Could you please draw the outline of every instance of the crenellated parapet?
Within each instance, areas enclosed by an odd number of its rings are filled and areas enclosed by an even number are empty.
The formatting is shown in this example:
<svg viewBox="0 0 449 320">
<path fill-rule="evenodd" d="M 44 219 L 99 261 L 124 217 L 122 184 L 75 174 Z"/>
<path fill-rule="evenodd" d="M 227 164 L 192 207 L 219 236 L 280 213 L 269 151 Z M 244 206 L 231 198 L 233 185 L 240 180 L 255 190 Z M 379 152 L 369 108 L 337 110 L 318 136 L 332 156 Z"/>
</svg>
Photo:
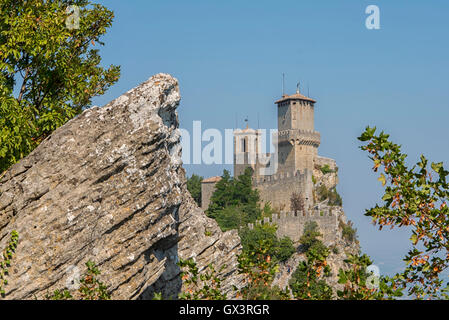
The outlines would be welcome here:
<svg viewBox="0 0 449 320">
<path fill-rule="evenodd" d="M 318 148 L 321 142 L 321 136 L 319 132 L 312 130 L 292 129 L 288 129 L 290 130 L 285 130 L 279 131 L 278 136 L 278 144 L 286 143 L 290 143 L 292 145 L 310 145 Z"/>
<path fill-rule="evenodd" d="M 266 176 L 255 176 L 253 179 L 253 183 L 255 187 L 263 185 L 272 185 L 281 183 L 282 184 L 298 181 L 300 182 L 304 182 L 307 178 L 307 174 L 298 170 L 299 171 L 293 172 L 278 172 L 277 174 Z"/>
<path fill-rule="evenodd" d="M 274 208 L 280 211 L 285 210 L 290 210 L 290 205 L 292 194 L 297 193 L 303 195 L 305 201 L 309 206 L 312 199 L 312 171 L 305 169 L 307 170 L 292 172 L 279 172 L 276 174 L 268 176 L 258 176 L 253 179 L 253 186 L 259 191 L 260 197 L 263 203 L 271 203 L 272 208 Z"/>
<path fill-rule="evenodd" d="M 278 226 L 277 235 L 281 238 L 287 236 L 293 240 L 293 242 L 298 243 L 303 233 L 304 228 L 307 222 L 314 221 L 318 224 L 320 231 L 323 235 L 323 241 L 328 244 L 335 242 L 339 235 L 339 224 L 342 214 L 341 208 L 324 207 L 320 209 L 316 208 L 303 212 L 282 212 L 279 214 L 275 214 L 262 220 L 257 221 L 253 224 L 248 224 L 248 226 L 251 230 L 256 225 L 266 224 Z"/>
</svg>

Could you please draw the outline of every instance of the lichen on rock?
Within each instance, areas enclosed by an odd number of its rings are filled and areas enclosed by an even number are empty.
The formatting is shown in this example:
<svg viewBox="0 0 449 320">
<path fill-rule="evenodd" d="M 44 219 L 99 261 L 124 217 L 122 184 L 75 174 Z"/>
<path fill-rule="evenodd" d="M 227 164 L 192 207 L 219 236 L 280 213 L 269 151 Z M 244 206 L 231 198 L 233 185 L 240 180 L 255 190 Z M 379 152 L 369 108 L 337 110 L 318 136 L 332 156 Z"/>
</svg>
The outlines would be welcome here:
<svg viewBox="0 0 449 320">
<path fill-rule="evenodd" d="M 180 271 L 176 264 L 179 259 L 195 258 L 201 271 L 212 261 L 218 266 L 227 265 L 222 272 L 224 289 L 231 293 L 232 286 L 241 284 L 241 277 L 237 273 L 237 256 L 241 249 L 239 237 L 235 231 L 222 233 L 216 223 L 198 209 L 186 188 L 185 172 L 182 167 L 179 125 L 176 109 L 180 103 L 179 82 L 168 74 L 158 74 L 103 107 L 96 107 L 87 110 L 58 129 L 27 157 L 8 170 L 0 180 L 0 248 L 4 248 L 11 230 L 17 230 L 21 237 L 8 278 L 6 299 L 41 299 L 48 293 L 74 282 L 88 260 L 94 261 L 102 271 L 100 278 L 107 286 L 113 299 L 151 299 L 154 292 L 162 292 L 164 297 L 176 298 L 181 289 Z M 210 235 L 205 235 L 205 227 Z"/>
</svg>

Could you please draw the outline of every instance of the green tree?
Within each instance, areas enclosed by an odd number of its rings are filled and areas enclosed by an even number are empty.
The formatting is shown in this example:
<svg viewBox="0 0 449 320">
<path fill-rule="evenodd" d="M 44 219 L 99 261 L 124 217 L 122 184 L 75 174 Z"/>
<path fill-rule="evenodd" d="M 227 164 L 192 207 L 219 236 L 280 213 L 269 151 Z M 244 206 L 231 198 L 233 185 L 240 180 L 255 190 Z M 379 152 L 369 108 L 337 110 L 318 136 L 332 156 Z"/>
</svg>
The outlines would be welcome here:
<svg viewBox="0 0 449 320">
<path fill-rule="evenodd" d="M 236 178 L 232 178 L 227 170 L 225 170 L 220 181 L 216 183 L 216 188 L 211 198 L 210 205 L 206 212 L 208 216 L 215 219 L 223 231 L 234 229 L 245 226 L 249 223 L 254 222 L 262 217 L 262 211 L 260 207 L 260 199 L 258 191 L 252 187 L 252 176 L 253 172 L 251 168 L 247 168 L 243 175 Z M 265 206 L 264 211 L 270 211 Z"/>
<path fill-rule="evenodd" d="M 222 209 L 216 212 L 215 219 L 222 230 L 225 231 L 236 229 L 245 224 L 246 220 L 248 222 L 246 214 L 240 207 L 236 206 L 230 206 Z"/>
<path fill-rule="evenodd" d="M 254 242 L 249 250 L 245 250 L 239 255 L 238 259 L 239 265 L 238 264 L 239 273 L 245 275 L 246 284 L 237 295 L 244 300 L 287 300 L 290 296 L 288 289 L 282 290 L 276 286 L 272 286 L 273 279 L 279 269 L 279 264 L 275 261 L 269 253 L 273 251 L 272 244 L 269 240 L 260 240 L 255 243 Z"/>
<path fill-rule="evenodd" d="M 290 258 L 296 250 L 291 239 L 287 237 L 285 237 L 279 240 L 276 234 L 277 227 L 267 224 L 257 225 L 252 229 L 244 228 L 239 233 L 244 253 L 245 252 L 249 252 L 258 251 L 261 240 L 268 249 L 267 253 L 276 262 L 284 262 Z"/>
<path fill-rule="evenodd" d="M 371 217 L 374 223 L 381 229 L 385 226 L 393 227 L 405 227 L 410 229 L 412 233 L 410 240 L 412 247 L 404 259 L 407 265 L 404 271 L 396 275 L 394 279 L 397 286 L 408 289 L 410 295 L 420 299 L 425 297 L 432 298 L 439 298 L 446 293 L 442 291 L 449 285 L 441 280 L 441 273 L 448 268 L 449 260 L 449 210 L 447 204 L 449 194 L 448 171 L 444 169 L 443 163 L 431 163 L 422 155 L 420 161 L 411 167 L 406 164 L 407 155 L 402 152 L 400 146 L 390 141 L 389 135 L 382 132 L 376 135 L 376 128 L 367 127 L 365 131 L 358 139 L 363 142 L 362 150 L 369 152 L 369 158 L 374 162 L 373 171 L 377 172 L 382 169 L 379 179 L 385 189 L 382 206 L 377 205 L 373 208 L 366 210 L 365 215 Z"/>
<path fill-rule="evenodd" d="M 0 0 L 0 7 L 0 173 L 29 153 L 54 130 L 90 106 L 93 97 L 104 94 L 106 90 L 118 80 L 121 68 L 112 65 L 106 69 L 100 66 L 101 59 L 99 53 L 98 46 L 103 44 L 100 39 L 111 25 L 113 18 L 113 13 L 102 6 L 86 0 L 28 0 L 24 1 L 10 0 Z M 74 15 L 66 10 L 71 4 L 79 8 L 79 26 L 66 24 Z"/>
<path fill-rule="evenodd" d="M 195 201 L 198 205 L 199 206 L 201 206 L 201 182 L 203 181 L 203 177 L 201 177 L 195 174 L 194 174 L 189 178 L 187 180 L 187 188 L 190 193 Z"/>
<path fill-rule="evenodd" d="M 313 266 L 308 262 L 302 261 L 297 268 L 293 274 L 289 284 L 295 298 L 303 300 L 331 300 L 333 295 L 332 288 L 328 285 L 324 279 L 320 279 L 317 274 L 313 269 Z"/>
</svg>

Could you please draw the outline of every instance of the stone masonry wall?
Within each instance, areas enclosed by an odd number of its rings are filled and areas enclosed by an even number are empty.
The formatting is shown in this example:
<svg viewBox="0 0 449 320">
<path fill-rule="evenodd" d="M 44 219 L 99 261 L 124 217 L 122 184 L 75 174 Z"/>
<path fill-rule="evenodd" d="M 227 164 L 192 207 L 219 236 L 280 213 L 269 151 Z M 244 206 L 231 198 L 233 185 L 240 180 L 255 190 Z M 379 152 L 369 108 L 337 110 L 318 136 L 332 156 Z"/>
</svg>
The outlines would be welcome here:
<svg viewBox="0 0 449 320">
<path fill-rule="evenodd" d="M 323 235 L 323 240 L 326 245 L 329 245 L 336 242 L 339 237 L 339 221 L 340 211 L 329 208 L 319 210 L 319 208 L 305 213 L 281 212 L 280 215 L 275 214 L 270 218 L 266 218 L 262 221 L 257 221 L 256 224 L 275 224 L 278 226 L 277 235 L 280 238 L 287 236 L 291 238 L 293 242 L 298 243 L 303 233 L 304 227 L 308 221 L 315 221 L 318 225 L 320 231 Z M 254 224 L 248 224 L 250 229 L 254 228 Z"/>
<path fill-rule="evenodd" d="M 210 200 L 215 190 L 216 186 L 216 182 L 211 182 L 207 183 L 202 183 L 201 186 L 201 195 L 202 195 L 201 199 L 202 203 L 201 202 L 201 207 L 204 211 L 208 209 L 210 202 Z"/>
<path fill-rule="evenodd" d="M 262 203 L 262 205 L 270 201 L 272 208 L 280 211 L 284 210 L 288 211 L 291 210 L 290 205 L 291 197 L 294 192 L 301 194 L 304 196 L 306 207 L 308 207 L 308 203 L 312 198 L 312 174 L 308 169 L 303 172 L 292 173 L 288 172 L 284 173 L 279 173 L 275 175 L 257 178 L 253 180 L 254 187 L 258 189 Z"/>
</svg>

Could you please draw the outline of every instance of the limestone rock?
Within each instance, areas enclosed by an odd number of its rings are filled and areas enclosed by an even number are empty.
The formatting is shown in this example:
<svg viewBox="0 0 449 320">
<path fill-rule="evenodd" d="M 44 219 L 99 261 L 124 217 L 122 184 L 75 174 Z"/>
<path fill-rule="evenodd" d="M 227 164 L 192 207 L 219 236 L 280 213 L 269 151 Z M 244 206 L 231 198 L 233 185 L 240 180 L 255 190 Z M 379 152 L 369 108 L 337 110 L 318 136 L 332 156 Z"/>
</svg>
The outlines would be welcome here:
<svg viewBox="0 0 449 320">
<path fill-rule="evenodd" d="M 162 292 L 165 297 L 176 297 L 182 287 L 176 262 L 180 259 L 195 258 L 201 271 L 210 262 L 227 266 L 221 274 L 225 277 L 224 286 L 229 292 L 232 285 L 239 285 L 241 278 L 236 271 L 236 258 L 241 249 L 240 240 L 236 232 L 222 233 L 216 223 L 199 210 L 187 190 L 184 168 L 182 168 L 179 126 L 176 109 L 181 99 L 177 80 L 166 74 L 159 74 L 105 106 L 89 109 L 57 130 L 27 157 L 7 171 L 0 179 L 0 249 L 6 248 L 12 230 L 17 230 L 20 237 L 16 255 L 10 269 L 6 291 L 6 299 L 41 299 L 49 292 L 66 287 L 73 288 L 77 286 L 79 277 L 85 270 L 84 264 L 89 260 L 94 261 L 102 272 L 100 278 L 111 292 L 113 299 L 143 299 L 152 297 L 154 291 Z"/>
</svg>

